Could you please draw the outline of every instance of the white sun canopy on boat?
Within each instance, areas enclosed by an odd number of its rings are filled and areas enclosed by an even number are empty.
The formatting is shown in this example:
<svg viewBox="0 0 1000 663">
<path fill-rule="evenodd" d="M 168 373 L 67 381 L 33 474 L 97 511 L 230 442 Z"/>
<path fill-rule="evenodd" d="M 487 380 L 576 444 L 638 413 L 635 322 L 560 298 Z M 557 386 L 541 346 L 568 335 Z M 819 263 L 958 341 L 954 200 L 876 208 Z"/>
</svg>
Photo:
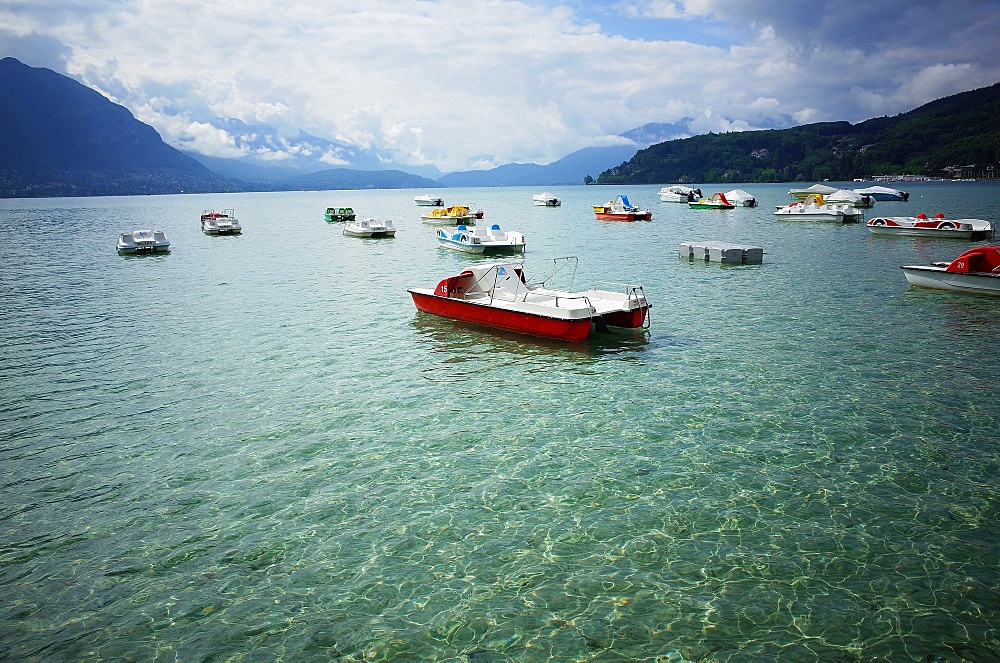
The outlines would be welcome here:
<svg viewBox="0 0 1000 663">
<path fill-rule="evenodd" d="M 855 203 L 860 202 L 864 199 L 862 195 L 854 191 L 843 189 L 839 189 L 825 196 L 825 200 L 829 203 Z"/>
<path fill-rule="evenodd" d="M 803 198 L 808 195 L 817 193 L 822 195 L 825 197 L 839 190 L 831 186 L 820 184 L 815 184 L 807 188 L 799 189 L 792 189 L 788 191 L 788 195 Z"/>
<path fill-rule="evenodd" d="M 735 203 L 742 203 L 747 200 L 754 200 L 755 198 L 751 194 L 744 190 L 740 189 L 735 189 L 724 193 L 725 198 L 730 202 Z"/>
<path fill-rule="evenodd" d="M 872 195 L 881 194 L 895 196 L 902 196 L 904 192 L 884 186 L 873 186 L 868 188 L 858 189 L 854 189 L 854 192 L 864 195 Z"/>
</svg>

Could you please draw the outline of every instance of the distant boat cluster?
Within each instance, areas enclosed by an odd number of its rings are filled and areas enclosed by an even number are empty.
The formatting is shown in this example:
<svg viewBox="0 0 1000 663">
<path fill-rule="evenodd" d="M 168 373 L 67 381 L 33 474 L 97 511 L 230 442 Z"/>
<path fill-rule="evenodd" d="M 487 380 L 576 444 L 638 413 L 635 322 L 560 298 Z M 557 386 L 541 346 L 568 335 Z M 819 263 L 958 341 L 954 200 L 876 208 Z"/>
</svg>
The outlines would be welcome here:
<svg viewBox="0 0 1000 663">
<path fill-rule="evenodd" d="M 135 230 L 120 234 L 117 243 L 117 251 L 123 255 L 135 255 L 165 253 L 170 252 L 170 243 L 163 230 Z M 220 212 L 208 209 L 203 211 L 200 217 L 201 230 L 208 235 L 238 235 L 242 233 L 242 226 L 236 217 L 233 209 L 227 209 Z"/>
<path fill-rule="evenodd" d="M 433 288 L 412 288 L 408 290 L 418 311 L 498 329 L 573 342 L 586 338 L 594 330 L 604 330 L 611 326 L 638 328 L 648 324 L 649 304 L 640 285 L 622 284 L 612 289 L 594 287 L 584 291 L 555 288 L 554 281 L 557 274 L 576 274 L 575 257 L 554 260 L 551 272 L 539 281 L 528 281 L 521 262 L 503 262 L 474 265 L 442 280 Z M 484 211 L 476 205 L 445 205 L 442 198 L 428 193 L 413 197 L 417 206 L 434 208 L 420 216 L 423 223 L 434 227 L 439 247 L 473 255 L 497 253 L 524 253 L 527 239 L 521 232 L 504 229 L 496 222 L 482 229 L 475 225 L 485 217 Z M 396 236 L 393 222 L 374 219 L 352 221 L 354 210 L 346 208 L 327 208 L 327 222 L 345 221 L 344 234 L 368 238 Z M 633 220 L 651 218 L 651 212 L 631 205 L 626 197 L 620 196 L 605 206 L 593 206 L 598 218 Z M 544 207 L 560 207 L 561 199 L 548 192 L 532 195 L 533 204 Z"/>
<path fill-rule="evenodd" d="M 788 190 L 791 203 L 776 206 L 775 216 L 781 220 L 845 223 L 854 223 L 863 219 L 864 209 L 872 208 L 876 202 L 905 202 L 909 200 L 908 192 L 880 185 L 848 190 L 821 184 L 815 184 L 809 187 Z M 948 263 L 934 263 L 929 266 L 903 265 L 904 275 L 910 285 L 1000 296 L 1000 245 L 972 248 Z M 976 240 L 991 238 L 995 232 L 992 222 L 980 219 L 948 218 L 938 212 L 932 219 L 922 212 L 915 217 L 883 216 L 870 219 L 866 224 L 872 234 Z M 692 209 L 734 209 L 742 199 L 748 207 L 757 203 L 746 191 L 715 192 L 711 197 L 701 197 L 701 191 L 684 185 L 676 184 L 663 187 L 658 193 L 662 202 L 687 202 Z M 693 252 L 690 244 L 682 244 L 680 253 Z M 739 263 L 746 258 L 730 259 L 723 256 L 722 262 L 729 260 Z M 919 181 L 925 178 L 912 177 L 907 181 Z"/>
<path fill-rule="evenodd" d="M 507 262 L 471 267 L 440 281 L 435 288 L 410 288 L 410 293 L 419 311 L 496 328 L 571 341 L 584 339 L 592 330 L 615 326 L 634 328 L 647 325 L 650 306 L 640 285 L 623 285 L 620 289 L 576 291 L 555 288 L 550 280 L 566 266 L 557 262 L 553 274 L 537 283 L 529 281 L 520 262 Z M 445 206 L 442 198 L 429 194 L 414 196 L 417 206 L 433 208 L 420 216 L 423 223 L 434 227 L 439 247 L 473 255 L 496 253 L 525 253 L 527 240 L 521 232 L 508 230 L 493 222 L 487 229 L 475 226 L 486 214 L 475 204 Z M 848 190 L 822 184 L 788 190 L 791 202 L 777 206 L 773 214 L 779 220 L 848 223 L 862 221 L 864 212 L 878 201 L 908 202 L 908 192 L 880 185 Z M 1000 246 L 971 248 L 949 263 L 901 267 L 910 285 L 1000 295 Z M 993 236 L 993 223 L 981 219 L 949 218 L 938 212 L 932 219 L 922 213 L 915 216 L 878 216 L 866 223 L 872 234 L 881 235 L 983 239 Z M 662 202 L 687 204 L 690 209 L 728 210 L 757 207 L 756 197 L 745 190 L 716 191 L 705 197 L 700 189 L 673 183 L 656 192 Z M 327 223 L 343 223 L 343 235 L 368 239 L 396 237 L 397 230 L 393 221 L 370 217 L 358 218 L 353 206 L 327 207 L 323 216 Z M 163 231 L 142 229 L 119 234 L 117 251 L 125 255 L 167 253 L 171 245 Z M 678 251 L 717 257 L 719 262 L 759 262 L 760 247 L 711 242 L 703 245 L 683 244 Z M 591 205 L 597 221 L 652 221 L 653 211 L 633 204 L 626 195 L 619 195 L 605 203 Z M 233 210 L 208 210 L 200 215 L 201 230 L 208 235 L 240 235 L 243 229 Z M 532 195 L 532 204 L 545 207 L 561 207 L 561 199 L 548 192 Z"/>
</svg>

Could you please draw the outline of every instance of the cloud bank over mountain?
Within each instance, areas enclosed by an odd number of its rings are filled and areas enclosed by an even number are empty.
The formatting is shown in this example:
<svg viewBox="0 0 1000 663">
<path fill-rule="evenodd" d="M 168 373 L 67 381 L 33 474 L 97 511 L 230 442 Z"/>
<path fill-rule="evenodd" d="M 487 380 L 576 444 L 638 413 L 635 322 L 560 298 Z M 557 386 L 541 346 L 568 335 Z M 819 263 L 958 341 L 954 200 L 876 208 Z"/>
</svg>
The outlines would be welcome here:
<svg viewBox="0 0 1000 663">
<path fill-rule="evenodd" d="M 549 163 L 584 147 L 628 144 L 621 132 L 652 123 L 686 123 L 692 134 L 784 127 L 819 121 L 856 121 L 903 112 L 932 100 L 1000 81 L 1000 3 L 990 0 L 858 3 L 837 0 L 803 3 L 644 0 L 636 2 L 472 0 L 373 0 L 363 5 L 337 0 L 328 3 L 218 0 L 210 3 L 140 3 L 99 0 L 84 4 L 12 2 L 0 6 L 0 54 L 66 74 L 127 107 L 139 119 L 153 126 L 169 144 L 191 153 L 230 158 L 248 157 L 278 166 L 310 160 L 333 167 L 363 159 L 388 167 L 423 166 L 444 172 L 491 168 L 507 163 Z"/>
</svg>

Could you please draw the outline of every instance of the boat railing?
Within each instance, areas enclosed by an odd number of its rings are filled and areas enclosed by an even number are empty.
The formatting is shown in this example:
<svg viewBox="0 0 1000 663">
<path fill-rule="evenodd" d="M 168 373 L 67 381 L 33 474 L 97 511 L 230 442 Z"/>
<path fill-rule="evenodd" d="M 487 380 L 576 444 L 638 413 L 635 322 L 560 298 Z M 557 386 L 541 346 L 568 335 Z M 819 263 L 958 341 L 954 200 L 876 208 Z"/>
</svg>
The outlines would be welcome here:
<svg viewBox="0 0 1000 663">
<path fill-rule="evenodd" d="M 568 285 L 563 287 L 568 290 L 571 290 L 575 281 L 579 259 L 575 256 L 568 256 L 551 259 L 551 264 L 536 271 L 529 280 L 533 282 L 543 270 L 548 269 L 549 270 L 544 278 L 538 281 L 538 285 L 542 287 L 553 288 L 556 277 L 563 273 L 568 266 L 572 265 L 569 277 L 570 281 Z"/>
<path fill-rule="evenodd" d="M 594 286 L 594 290 L 604 290 L 610 292 L 620 292 L 626 296 L 631 298 L 640 297 L 644 298 L 643 286 L 619 282 L 601 281 L 597 281 Z"/>
<path fill-rule="evenodd" d="M 573 300 L 583 300 L 590 309 L 592 313 L 596 311 L 596 308 L 587 295 L 581 294 L 575 294 L 571 296 L 562 296 L 558 295 L 554 297 L 554 305 L 557 309 L 559 306 L 560 300 L 566 301 Z"/>
<path fill-rule="evenodd" d="M 566 301 L 583 299 L 590 308 L 595 308 L 586 294 L 562 294 L 540 293 L 536 291 L 545 288 L 544 282 L 541 284 L 529 285 L 520 278 L 511 278 L 509 273 L 505 275 L 502 283 L 498 269 L 491 269 L 482 276 L 475 284 L 487 293 L 491 300 L 531 302 L 533 293 L 539 301 L 552 302 L 555 307 L 564 306 Z M 568 261 L 576 261 L 575 257 L 569 259 L 565 258 L 555 259 L 556 270 L 562 269 Z M 487 288 L 479 284 L 488 279 L 492 274 L 492 283 Z M 523 270 L 523 263 L 510 264 L 515 272 L 519 269 Z M 513 289 L 508 286 L 513 282 Z"/>
<path fill-rule="evenodd" d="M 601 285 L 608 289 L 604 291 L 616 294 L 622 294 L 626 303 L 630 306 L 647 306 L 647 312 L 643 327 L 649 329 L 651 322 L 651 317 L 649 313 L 650 306 L 644 292 L 643 286 L 624 283 L 601 281 L 595 282 L 594 291 L 602 290 Z M 614 288 L 618 288 L 617 292 Z"/>
</svg>

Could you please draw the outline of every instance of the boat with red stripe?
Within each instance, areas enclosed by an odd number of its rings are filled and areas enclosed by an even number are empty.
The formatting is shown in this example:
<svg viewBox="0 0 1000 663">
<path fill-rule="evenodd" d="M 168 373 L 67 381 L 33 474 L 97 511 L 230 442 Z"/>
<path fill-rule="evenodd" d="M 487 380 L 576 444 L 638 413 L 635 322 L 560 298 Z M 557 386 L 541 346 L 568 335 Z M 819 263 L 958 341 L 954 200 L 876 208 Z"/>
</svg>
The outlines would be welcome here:
<svg viewBox="0 0 1000 663">
<path fill-rule="evenodd" d="M 552 286 L 558 274 L 575 280 L 577 260 L 574 256 L 552 260 L 552 268 L 540 282 L 530 283 L 525 275 L 523 263 L 511 262 L 476 265 L 441 280 L 435 288 L 408 288 L 418 311 L 447 318 L 525 334 L 574 342 L 587 338 L 593 330 L 606 331 L 608 327 L 637 328 L 649 325 L 649 304 L 641 285 L 599 282 L 590 290 L 576 291 L 558 289 Z"/>
<path fill-rule="evenodd" d="M 989 238 L 993 233 L 993 227 L 990 221 L 978 219 L 948 219 L 941 213 L 936 214 L 933 218 L 928 218 L 926 214 L 922 213 L 914 217 L 878 217 L 870 219 L 866 224 L 871 233 L 878 234 L 931 237 L 946 237 L 977 240 Z"/>
</svg>

